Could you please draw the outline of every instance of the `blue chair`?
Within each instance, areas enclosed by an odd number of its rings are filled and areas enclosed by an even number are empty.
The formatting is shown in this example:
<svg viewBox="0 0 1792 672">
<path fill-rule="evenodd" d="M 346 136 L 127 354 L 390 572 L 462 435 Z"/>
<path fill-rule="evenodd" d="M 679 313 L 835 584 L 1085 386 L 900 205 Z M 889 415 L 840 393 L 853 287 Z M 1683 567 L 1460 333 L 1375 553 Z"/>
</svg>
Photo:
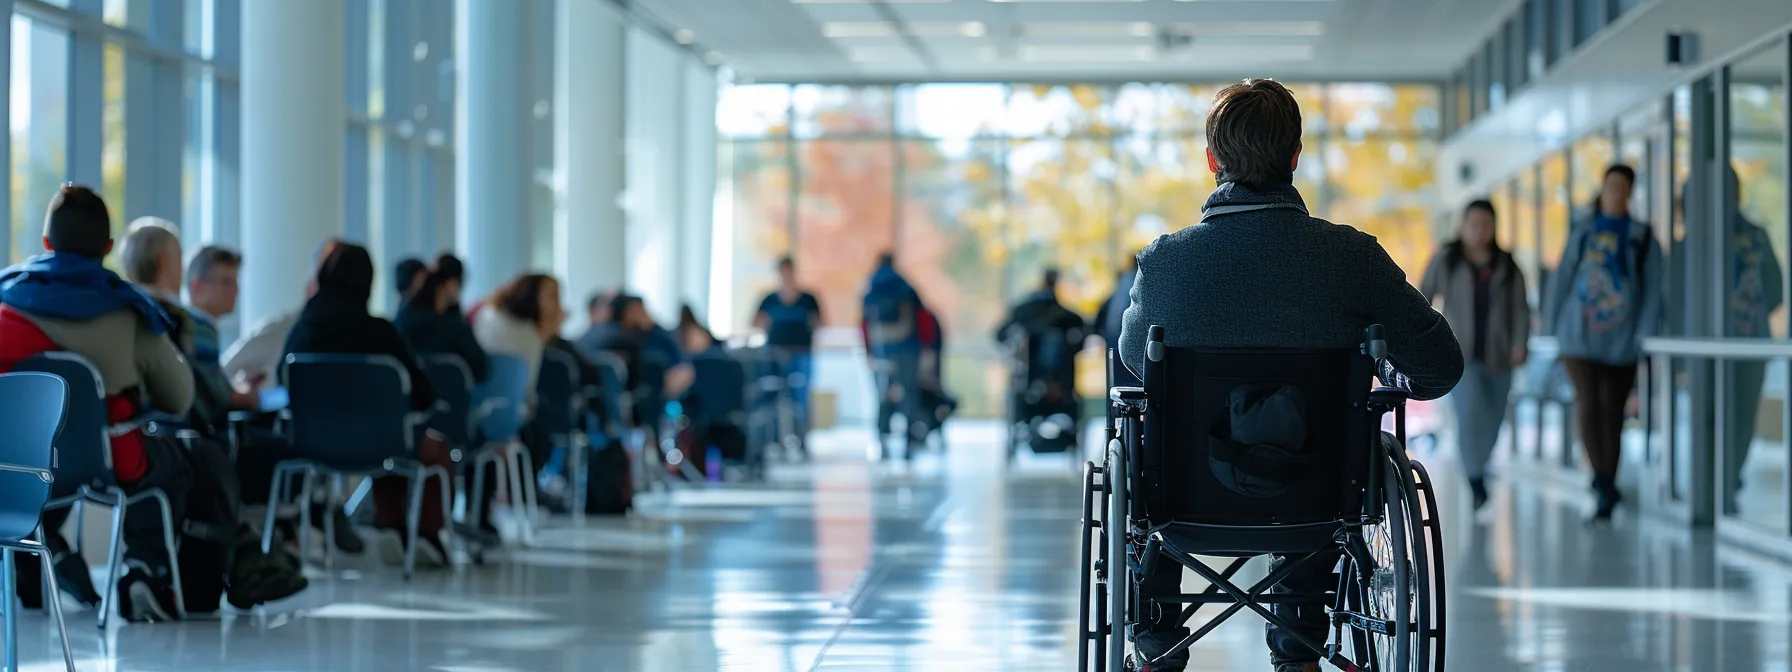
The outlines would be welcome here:
<svg viewBox="0 0 1792 672">
<path fill-rule="evenodd" d="M 584 453 L 589 447 L 589 442 L 584 432 L 580 431 L 581 420 L 585 412 L 585 389 L 580 378 L 580 366 L 571 354 L 555 348 L 548 348 L 544 353 L 537 379 L 534 423 L 556 449 L 565 451 L 571 504 L 582 507 L 583 499 L 582 492 Z"/>
<path fill-rule="evenodd" d="M 414 572 L 424 485 L 430 475 L 440 478 L 443 511 L 448 511 L 452 477 L 444 467 L 424 465 L 417 458 L 415 441 L 428 414 L 411 411 L 411 383 L 407 369 L 390 355 L 296 354 L 287 355 L 283 367 L 291 403 L 287 411 L 293 448 L 300 457 L 283 461 L 275 467 L 262 543 L 264 552 L 271 550 L 276 510 L 290 488 L 288 475 L 302 476 L 299 501 L 308 501 L 312 475 L 349 476 L 401 475 L 411 480 L 406 519 L 407 540 L 403 575 L 408 581 Z M 309 506 L 300 506 L 302 531 L 309 527 Z M 326 544 L 327 563 L 333 561 L 333 544 Z M 333 527 L 331 518 L 324 519 L 326 528 Z M 333 529 L 326 529 L 326 537 L 333 537 Z"/>
<path fill-rule="evenodd" d="M 429 376 L 438 398 L 437 411 L 432 418 L 431 427 L 441 433 L 448 444 L 455 449 L 464 451 L 470 444 L 473 432 L 471 422 L 475 381 L 470 369 L 462 357 L 452 354 L 432 354 L 421 357 L 421 364 Z"/>
<path fill-rule="evenodd" d="M 40 558 L 51 610 L 61 636 L 67 670 L 75 669 L 49 549 L 42 543 L 41 512 L 50 497 L 57 463 L 55 441 L 63 427 L 68 407 L 68 385 L 56 375 L 34 372 L 0 373 L 0 423 L 9 429 L 0 441 L 0 550 L 0 579 L 5 601 L 5 670 L 18 670 L 14 551 L 35 554 Z"/>
<path fill-rule="evenodd" d="M 473 398 L 478 400 L 472 411 L 472 424 L 476 434 L 475 441 L 480 447 L 473 454 L 473 480 L 470 492 L 475 496 L 483 496 L 487 464 L 504 465 L 508 478 L 505 484 L 507 498 L 520 513 L 526 539 L 533 536 L 533 514 L 536 504 L 533 474 L 525 479 L 523 472 L 525 464 L 533 471 L 532 455 L 519 438 L 524 425 L 528 393 L 528 365 L 521 358 L 509 355 L 494 354 L 490 359 L 489 378 L 475 389 Z M 477 526 L 482 522 L 482 507 L 469 502 L 468 510 L 472 525 Z"/>
<path fill-rule="evenodd" d="M 77 530 L 83 526 L 85 502 L 104 504 L 112 509 L 105 585 L 100 588 L 101 602 L 97 624 L 103 629 L 115 607 L 123 546 L 122 533 L 127 509 L 138 502 L 154 500 L 160 508 L 166 556 L 172 560 L 179 555 L 171 502 L 160 488 L 149 488 L 129 496 L 119 486 L 113 468 L 110 439 L 140 428 L 136 423 L 108 425 L 104 386 L 98 370 L 87 359 L 71 352 L 51 351 L 26 359 L 14 367 L 14 372 L 42 372 L 63 378 L 68 391 L 66 427 L 56 438 L 57 463 L 54 468 L 56 483 L 45 510 L 70 507 Z M 186 615 L 178 562 L 170 562 L 171 584 L 179 617 Z M 80 536 L 75 537 L 75 551 L 81 551 Z"/>
</svg>

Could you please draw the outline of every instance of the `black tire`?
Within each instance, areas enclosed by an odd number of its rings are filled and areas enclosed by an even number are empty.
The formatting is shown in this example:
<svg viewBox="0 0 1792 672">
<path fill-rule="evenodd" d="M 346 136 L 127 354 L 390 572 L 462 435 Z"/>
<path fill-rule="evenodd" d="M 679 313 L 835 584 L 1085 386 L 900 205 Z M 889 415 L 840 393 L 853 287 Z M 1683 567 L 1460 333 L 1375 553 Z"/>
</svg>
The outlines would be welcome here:
<svg viewBox="0 0 1792 672">
<path fill-rule="evenodd" d="M 1418 633 L 1425 632 L 1430 621 L 1430 589 L 1416 578 L 1428 575 L 1425 563 L 1428 553 L 1420 549 L 1425 538 L 1415 514 L 1417 498 L 1404 454 L 1390 454 L 1390 468 L 1384 470 L 1382 518 L 1378 523 L 1362 527 L 1355 551 L 1346 555 L 1345 571 L 1341 576 L 1339 603 L 1371 620 L 1391 623 L 1390 633 L 1381 633 L 1346 624 L 1339 634 L 1339 645 L 1351 647 L 1349 658 L 1363 669 L 1381 672 L 1402 672 L 1429 669 L 1429 650 Z"/>
<path fill-rule="evenodd" d="M 1445 668 L 1445 605 L 1446 585 L 1444 563 L 1444 542 L 1441 524 L 1441 513 L 1438 507 L 1434 484 L 1423 464 L 1412 460 L 1411 465 L 1421 513 L 1420 521 L 1426 542 L 1422 550 L 1427 554 L 1429 573 L 1428 582 L 1430 599 L 1430 617 L 1427 627 L 1421 631 L 1425 646 L 1430 650 L 1430 672 L 1442 672 Z"/>
</svg>

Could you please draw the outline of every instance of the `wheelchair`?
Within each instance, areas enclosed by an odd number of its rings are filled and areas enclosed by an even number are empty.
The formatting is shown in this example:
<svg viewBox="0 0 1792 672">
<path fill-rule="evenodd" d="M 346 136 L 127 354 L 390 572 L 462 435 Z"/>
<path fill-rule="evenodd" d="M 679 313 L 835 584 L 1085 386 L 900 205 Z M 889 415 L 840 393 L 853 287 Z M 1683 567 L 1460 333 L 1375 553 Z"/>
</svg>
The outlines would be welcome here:
<svg viewBox="0 0 1792 672">
<path fill-rule="evenodd" d="M 1015 461 L 1021 448 L 1025 447 L 1039 454 L 1063 454 L 1068 456 L 1073 470 L 1082 459 L 1081 442 L 1081 398 L 1076 394 L 1075 358 L 1084 338 L 1082 329 L 1052 329 L 1031 332 L 1019 326 L 1011 327 L 1004 342 L 1010 359 L 1006 448 L 1006 459 L 1011 463 Z"/>
<path fill-rule="evenodd" d="M 1165 347 L 1163 327 L 1149 328 L 1142 387 L 1113 387 L 1105 463 L 1085 463 L 1081 557 L 1079 671 L 1147 670 L 1184 651 L 1230 617 L 1248 608 L 1340 670 L 1384 672 L 1444 670 L 1444 593 L 1443 543 L 1433 482 L 1421 463 L 1409 460 L 1403 448 L 1409 383 L 1388 361 L 1381 326 L 1369 327 L 1361 347 L 1338 350 L 1186 349 Z M 1305 429 L 1300 461 L 1281 461 L 1238 438 L 1239 393 L 1262 401 L 1261 389 L 1304 400 L 1302 420 Z M 1151 622 L 1173 619 L 1185 628 L 1202 606 L 1225 605 L 1223 610 L 1155 659 L 1128 658 L 1128 649 Z M 1194 572 L 1211 584 L 1201 593 L 1147 591 L 1143 579 L 1165 563 Z M 1305 562 L 1336 557 L 1324 592 L 1293 593 L 1280 584 Z M 1303 632 L 1270 606 L 1278 604 L 1326 604 L 1325 641 Z M 1269 553 L 1282 558 L 1262 580 L 1245 588 L 1231 581 L 1249 559 Z M 1394 416 L 1394 434 L 1386 436 L 1380 428 L 1386 415 Z M 1197 559 L 1196 555 L 1228 559 L 1217 569 Z"/>
</svg>

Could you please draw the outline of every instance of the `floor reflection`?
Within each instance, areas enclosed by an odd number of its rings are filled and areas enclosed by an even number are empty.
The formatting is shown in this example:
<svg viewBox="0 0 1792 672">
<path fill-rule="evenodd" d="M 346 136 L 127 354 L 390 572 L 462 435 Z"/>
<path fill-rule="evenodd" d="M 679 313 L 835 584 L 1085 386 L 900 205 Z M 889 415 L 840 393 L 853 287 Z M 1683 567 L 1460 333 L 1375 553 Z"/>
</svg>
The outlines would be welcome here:
<svg viewBox="0 0 1792 672">
<path fill-rule="evenodd" d="M 488 566 L 420 576 L 409 585 L 371 558 L 346 558 L 336 572 L 318 572 L 311 591 L 268 612 L 171 625 L 91 628 L 91 612 L 69 612 L 82 670 L 492 671 L 537 670 L 648 672 L 854 670 L 1073 670 L 1079 496 L 1077 476 L 1063 457 L 1023 455 L 1013 467 L 1002 463 L 996 424 L 969 422 L 952 427 L 947 456 L 925 455 L 912 466 L 866 464 L 867 431 L 836 431 L 817 437 L 815 464 L 774 468 L 770 485 L 649 496 L 631 519 L 558 520 L 541 530 L 538 547 L 514 551 Z M 1481 516 L 1468 513 L 1445 437 L 1426 459 L 1444 485 L 1452 670 L 1692 671 L 1788 669 L 1788 634 L 1792 634 L 1792 572 L 1785 563 L 1712 542 L 1711 536 L 1627 514 L 1612 528 L 1583 527 L 1584 497 L 1524 478 L 1507 478 Z M 1261 621 L 1239 616 L 1196 647 L 1195 670 L 1268 670 Z M 21 652 L 27 670 L 60 670 L 60 655 L 40 613 L 22 616 Z"/>
</svg>

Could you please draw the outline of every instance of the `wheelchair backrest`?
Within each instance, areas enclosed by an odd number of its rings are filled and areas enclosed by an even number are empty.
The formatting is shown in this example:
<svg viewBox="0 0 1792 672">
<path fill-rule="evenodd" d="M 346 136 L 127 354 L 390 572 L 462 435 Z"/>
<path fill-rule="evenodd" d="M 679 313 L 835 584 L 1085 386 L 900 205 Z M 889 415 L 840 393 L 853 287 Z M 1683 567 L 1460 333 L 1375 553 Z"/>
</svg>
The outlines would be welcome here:
<svg viewBox="0 0 1792 672">
<path fill-rule="evenodd" d="M 1238 525 L 1273 525 L 1356 519 L 1361 513 L 1373 445 L 1378 435 L 1366 405 L 1372 381 L 1372 359 L 1356 350 L 1202 349 L 1169 348 L 1152 341 L 1144 372 L 1147 406 L 1137 482 L 1139 501 L 1152 524 L 1175 522 Z"/>
</svg>

